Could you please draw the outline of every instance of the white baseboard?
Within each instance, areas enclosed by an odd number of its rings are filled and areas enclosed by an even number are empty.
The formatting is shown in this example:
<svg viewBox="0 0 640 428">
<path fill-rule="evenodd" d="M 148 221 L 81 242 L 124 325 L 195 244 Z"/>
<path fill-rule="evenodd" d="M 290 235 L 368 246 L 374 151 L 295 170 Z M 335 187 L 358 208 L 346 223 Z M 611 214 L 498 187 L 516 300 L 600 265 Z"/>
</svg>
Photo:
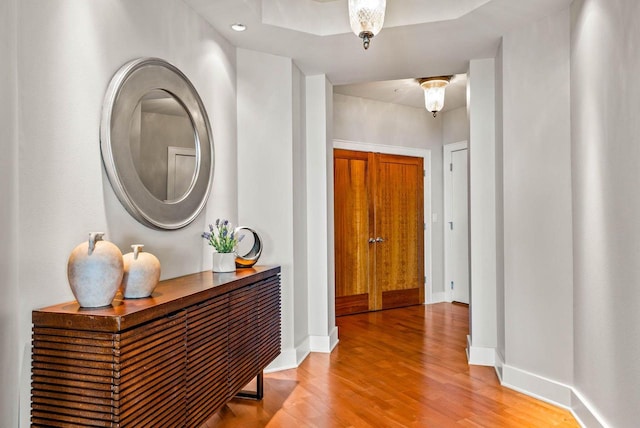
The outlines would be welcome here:
<svg viewBox="0 0 640 428">
<path fill-rule="evenodd" d="M 572 388 L 564 384 L 527 371 L 523 370 L 504 364 L 502 370 L 502 385 L 534 397 L 543 401 L 569 409 L 572 407 Z"/>
<path fill-rule="evenodd" d="M 265 368 L 264 373 L 269 373 L 296 368 L 299 364 L 297 360 L 297 350 L 293 348 L 289 348 L 281 351 L 280 355 Z"/>
<path fill-rule="evenodd" d="M 495 365 L 494 367 L 497 375 L 501 384 L 502 384 L 503 377 L 503 373 L 504 359 L 503 355 L 496 349 L 495 354 Z"/>
<path fill-rule="evenodd" d="M 338 329 L 335 325 L 333 329 L 327 336 L 309 336 L 310 352 L 330 353 L 334 349 L 338 342 Z"/>
<path fill-rule="evenodd" d="M 504 357 L 496 350 L 496 363 L 495 368 L 501 383 L 504 386 L 535 398 L 569 410 L 582 427 L 595 428 L 605 428 L 609 425 L 603 422 L 604 420 L 593 407 L 575 388 L 517 368 L 504 364 Z"/>
<path fill-rule="evenodd" d="M 612 425 L 607 425 L 604 420 L 593 407 L 579 392 L 572 388 L 572 412 L 577 421 L 581 424 L 582 427 L 595 428 L 603 428 Z"/>
<path fill-rule="evenodd" d="M 495 366 L 495 349 L 493 348 L 478 347 L 472 345 L 470 336 L 467 334 L 467 346 L 466 350 L 467 354 L 468 364 L 474 365 L 491 366 Z"/>
<path fill-rule="evenodd" d="M 302 343 L 297 346 L 296 347 L 296 367 L 299 366 L 310 353 L 311 352 L 310 343 L 310 339 L 308 336 Z"/>
<path fill-rule="evenodd" d="M 329 335 L 325 336 L 309 336 L 294 348 L 286 349 L 282 350 L 280 354 L 263 372 L 268 373 L 297 368 L 311 352 L 330 353 L 334 349 L 338 342 L 338 329 L 336 325 Z"/>
<path fill-rule="evenodd" d="M 330 353 L 336 347 L 339 341 L 338 328 L 339 327 L 335 326 L 334 327 L 329 336 L 330 338 Z"/>
<path fill-rule="evenodd" d="M 426 304 L 432 304 L 446 302 L 445 296 L 445 292 L 436 292 L 431 294 L 431 300 Z"/>
</svg>

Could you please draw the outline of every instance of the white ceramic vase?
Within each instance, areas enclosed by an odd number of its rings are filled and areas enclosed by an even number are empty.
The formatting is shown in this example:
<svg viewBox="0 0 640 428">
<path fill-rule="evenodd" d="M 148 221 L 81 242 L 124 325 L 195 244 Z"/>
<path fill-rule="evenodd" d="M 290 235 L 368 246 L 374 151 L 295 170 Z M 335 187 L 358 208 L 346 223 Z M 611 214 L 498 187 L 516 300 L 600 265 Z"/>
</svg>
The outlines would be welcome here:
<svg viewBox="0 0 640 428">
<path fill-rule="evenodd" d="M 235 260 L 237 255 L 233 252 L 229 253 L 224 253 L 212 252 L 212 271 L 220 273 L 231 272 L 235 272 L 236 268 Z"/>
<path fill-rule="evenodd" d="M 114 298 L 120 286 L 124 271 L 122 254 L 118 247 L 111 243 L 103 240 L 104 232 L 92 232 L 89 236 L 89 240 L 76 246 L 69 256 L 67 273 L 70 286 L 75 297 L 81 307 L 100 307 L 110 305 Z"/>
<path fill-rule="evenodd" d="M 123 255 L 124 269 L 124 273 L 121 287 L 124 298 L 142 298 L 150 296 L 159 281 L 161 270 L 161 266 L 159 260 L 153 254 L 141 251 L 145 245 L 139 244 L 135 244 L 130 246 L 134 251 Z"/>
</svg>

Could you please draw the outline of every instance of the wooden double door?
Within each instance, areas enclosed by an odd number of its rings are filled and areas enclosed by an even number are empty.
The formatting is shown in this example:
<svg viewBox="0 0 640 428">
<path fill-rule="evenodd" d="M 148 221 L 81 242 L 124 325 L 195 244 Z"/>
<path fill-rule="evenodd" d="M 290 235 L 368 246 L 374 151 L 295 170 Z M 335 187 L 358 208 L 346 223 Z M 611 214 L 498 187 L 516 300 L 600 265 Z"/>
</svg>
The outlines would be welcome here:
<svg viewBox="0 0 640 428">
<path fill-rule="evenodd" d="M 334 189 L 336 316 L 420 304 L 424 302 L 424 185 L 423 158 L 346 150 L 334 149 Z"/>
</svg>

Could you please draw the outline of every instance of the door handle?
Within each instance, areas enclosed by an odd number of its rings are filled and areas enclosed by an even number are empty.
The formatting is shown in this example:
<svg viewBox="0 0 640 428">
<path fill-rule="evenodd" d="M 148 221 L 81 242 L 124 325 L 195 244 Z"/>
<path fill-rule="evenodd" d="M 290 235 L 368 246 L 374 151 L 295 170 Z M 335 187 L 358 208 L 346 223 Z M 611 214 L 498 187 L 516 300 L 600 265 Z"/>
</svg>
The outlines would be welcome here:
<svg viewBox="0 0 640 428">
<path fill-rule="evenodd" d="M 375 240 L 375 242 L 376 242 L 380 243 L 385 241 L 385 239 L 381 237 L 377 237 Z"/>
<path fill-rule="evenodd" d="M 374 243 L 377 241 L 373 238 L 369 238 L 368 243 Z"/>
</svg>

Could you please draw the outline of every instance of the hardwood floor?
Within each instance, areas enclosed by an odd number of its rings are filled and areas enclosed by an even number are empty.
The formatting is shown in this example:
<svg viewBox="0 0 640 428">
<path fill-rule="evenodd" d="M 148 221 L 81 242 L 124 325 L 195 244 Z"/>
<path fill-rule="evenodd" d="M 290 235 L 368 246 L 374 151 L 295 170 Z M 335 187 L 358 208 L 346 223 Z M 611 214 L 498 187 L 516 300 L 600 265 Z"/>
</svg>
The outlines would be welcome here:
<svg viewBox="0 0 640 428">
<path fill-rule="evenodd" d="M 467 365 L 465 351 L 468 328 L 468 307 L 461 305 L 442 303 L 347 316 L 338 318 L 340 342 L 331 354 L 313 353 L 296 369 L 272 373 L 264 376 L 265 399 L 261 402 L 233 400 L 205 424 L 206 428 L 221 427 L 579 427 L 570 412 L 500 386 L 493 368 Z"/>
</svg>

